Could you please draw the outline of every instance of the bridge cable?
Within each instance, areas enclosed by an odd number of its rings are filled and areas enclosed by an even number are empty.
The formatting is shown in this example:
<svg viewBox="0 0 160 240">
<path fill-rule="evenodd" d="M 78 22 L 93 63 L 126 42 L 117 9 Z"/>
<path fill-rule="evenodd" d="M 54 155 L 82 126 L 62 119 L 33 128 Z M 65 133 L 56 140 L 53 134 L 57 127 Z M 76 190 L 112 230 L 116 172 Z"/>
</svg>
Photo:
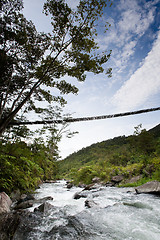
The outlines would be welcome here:
<svg viewBox="0 0 160 240">
<path fill-rule="evenodd" d="M 9 124 L 10 126 L 27 125 L 45 124 L 54 124 L 52 123 L 58 124 L 71 123 L 76 122 L 89 121 L 96 120 L 100 120 L 109 118 L 113 118 L 127 116 L 141 114 L 156 111 L 160 110 L 160 107 L 156 107 L 158 108 L 154 108 L 144 109 L 136 111 L 121 113 L 107 115 L 97 116 L 88 117 L 72 118 L 65 118 L 61 120 L 62 119 L 51 120 L 33 121 L 27 121 L 23 122 L 19 121 L 12 122 Z"/>
</svg>

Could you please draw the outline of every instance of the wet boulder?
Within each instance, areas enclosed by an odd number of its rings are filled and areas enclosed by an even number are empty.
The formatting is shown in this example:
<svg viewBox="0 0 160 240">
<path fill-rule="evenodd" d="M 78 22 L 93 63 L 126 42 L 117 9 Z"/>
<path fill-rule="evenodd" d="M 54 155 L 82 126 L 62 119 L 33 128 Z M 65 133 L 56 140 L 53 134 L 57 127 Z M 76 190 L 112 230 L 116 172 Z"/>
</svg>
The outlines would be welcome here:
<svg viewBox="0 0 160 240">
<path fill-rule="evenodd" d="M 13 236 L 20 222 L 20 218 L 19 213 L 15 212 L 9 212 L 11 213 L 6 213 L 0 214 L 0 239 L 3 240 L 8 240 L 12 239 Z"/>
<path fill-rule="evenodd" d="M 142 185 L 135 188 L 136 193 L 139 194 L 141 193 L 152 194 L 160 195 L 160 182 L 158 181 L 150 181 L 152 182 L 148 182 Z"/>
<path fill-rule="evenodd" d="M 73 198 L 75 199 L 86 198 L 90 195 L 92 195 L 92 197 L 96 197 L 99 196 L 99 191 L 100 191 L 105 187 L 101 185 L 103 184 L 94 183 L 96 184 L 90 184 L 85 187 L 82 191 L 75 193 Z"/>
<path fill-rule="evenodd" d="M 24 201 L 14 206 L 15 211 L 16 210 L 20 209 L 24 209 L 32 207 L 34 202 L 33 200 L 27 200 L 29 201 Z"/>
<path fill-rule="evenodd" d="M 18 223 L 12 238 L 8 238 L 7 240 L 11 239 L 14 240 L 19 240 L 34 239 L 38 239 L 31 236 L 30 238 L 30 236 L 31 234 L 37 231 L 38 226 L 40 225 L 42 221 L 43 215 L 37 214 L 27 211 L 21 210 L 23 211 L 16 211 L 16 215 L 17 214 L 19 219 L 19 223 Z"/>
<path fill-rule="evenodd" d="M 0 214 L 0 240 L 17 240 L 36 239 L 40 239 L 34 236 L 34 234 L 38 233 L 39 229 L 38 228 L 42 222 L 44 217 L 44 215 L 43 214 L 39 214 L 36 212 L 30 212 L 26 210 L 18 210 L 13 212 L 2 214 Z M 48 239 L 46 238 L 44 237 L 44 239 Z"/>
<path fill-rule="evenodd" d="M 13 208 L 14 210 L 23 209 L 29 208 L 33 206 L 33 204 L 37 204 L 35 203 L 41 204 L 42 202 L 42 204 L 49 200 L 53 200 L 53 197 L 49 196 L 45 197 L 41 199 L 35 199 L 33 195 L 29 195 L 26 197 L 22 200 L 22 199 L 17 202 L 14 206 Z"/>
<path fill-rule="evenodd" d="M 0 195 L 0 214 L 3 213 L 11 212 L 10 211 L 10 209 L 12 202 L 10 198 L 5 192 L 1 192 Z"/>
<path fill-rule="evenodd" d="M 73 183 L 69 182 L 68 182 L 66 187 L 69 189 L 70 189 L 75 185 Z"/>
<path fill-rule="evenodd" d="M 53 199 L 53 197 L 49 196 L 39 199 L 35 200 L 34 203 L 45 203 L 47 201 L 52 201 Z"/>
<path fill-rule="evenodd" d="M 92 200 L 88 200 L 88 198 L 85 202 L 85 207 L 90 208 L 98 206 L 97 205 L 97 203 L 96 203 Z"/>
<path fill-rule="evenodd" d="M 102 185 L 98 183 L 93 183 L 88 185 L 84 188 L 84 190 L 82 191 L 89 190 L 89 191 L 95 189 L 100 190 L 98 189 L 102 187 Z"/>
<path fill-rule="evenodd" d="M 88 191 L 83 192 L 83 191 L 79 192 L 78 192 L 74 194 L 73 198 L 77 200 L 78 199 L 83 198 L 87 198 L 87 197 L 89 193 Z"/>
<path fill-rule="evenodd" d="M 49 204 L 51 203 L 46 202 L 42 204 L 33 210 L 35 211 L 33 212 L 37 212 L 48 213 L 49 210 L 53 208 L 53 205 Z"/>
<path fill-rule="evenodd" d="M 105 186 L 108 187 L 114 187 L 115 183 L 111 182 L 108 181 Z"/>
<path fill-rule="evenodd" d="M 88 229 L 87 231 L 85 227 L 83 224 L 82 224 L 80 219 L 75 216 L 68 216 L 65 220 L 66 223 L 62 225 L 58 226 L 57 225 L 53 226 L 53 228 L 47 234 L 50 236 L 58 236 L 58 239 L 75 240 L 89 239 Z M 45 236 L 46 238 L 44 239 L 50 239 L 52 238 L 48 238 L 50 237 Z M 51 239 L 56 239 L 56 237 L 51 237 L 53 238 Z"/>
</svg>

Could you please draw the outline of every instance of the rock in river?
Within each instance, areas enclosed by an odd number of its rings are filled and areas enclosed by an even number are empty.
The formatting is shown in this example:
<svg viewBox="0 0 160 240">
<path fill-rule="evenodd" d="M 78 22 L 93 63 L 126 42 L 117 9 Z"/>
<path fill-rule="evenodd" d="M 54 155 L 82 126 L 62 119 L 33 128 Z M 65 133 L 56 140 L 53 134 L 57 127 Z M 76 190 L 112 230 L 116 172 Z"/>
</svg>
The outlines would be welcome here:
<svg viewBox="0 0 160 240">
<path fill-rule="evenodd" d="M 44 213 L 49 213 L 47 212 L 53 208 L 53 205 L 49 204 L 51 203 L 46 202 L 42 204 L 38 207 L 34 209 L 34 212 L 38 212 L 36 211 Z"/>
<path fill-rule="evenodd" d="M 137 187 L 138 188 L 135 188 L 136 193 L 141 194 L 139 193 L 144 193 L 155 194 L 160 195 L 160 182 L 158 181 L 150 181 L 152 182 L 148 182 L 142 185 Z"/>
<path fill-rule="evenodd" d="M 85 206 L 88 208 L 96 207 L 97 206 L 97 202 L 96 204 L 93 200 L 88 200 L 88 198 L 85 202 Z"/>
</svg>

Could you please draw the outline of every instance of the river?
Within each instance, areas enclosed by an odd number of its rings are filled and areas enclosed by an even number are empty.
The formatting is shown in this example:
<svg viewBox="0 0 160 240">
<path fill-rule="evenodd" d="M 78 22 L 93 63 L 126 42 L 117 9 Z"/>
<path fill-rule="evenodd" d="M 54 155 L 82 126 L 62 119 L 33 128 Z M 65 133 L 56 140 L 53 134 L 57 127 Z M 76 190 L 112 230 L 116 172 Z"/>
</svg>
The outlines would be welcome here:
<svg viewBox="0 0 160 240">
<path fill-rule="evenodd" d="M 35 195 L 35 199 L 39 199 L 48 196 L 52 196 L 53 200 L 47 201 L 54 206 L 52 207 L 47 214 L 44 214 L 42 219 L 38 225 L 34 227 L 34 231 L 31 232 L 27 239 L 34 240 L 102 240 L 100 239 L 109 240 L 160 240 L 160 197 L 146 194 L 135 194 L 134 190 L 130 188 L 102 187 L 87 192 L 87 198 L 73 199 L 74 195 L 83 189 L 76 187 L 67 190 L 65 181 L 60 181 L 55 183 L 48 183 L 42 184 Z M 91 203 L 92 207 L 90 208 L 86 207 L 85 204 L 86 199 Z M 33 211 L 32 207 L 29 211 Z"/>
</svg>

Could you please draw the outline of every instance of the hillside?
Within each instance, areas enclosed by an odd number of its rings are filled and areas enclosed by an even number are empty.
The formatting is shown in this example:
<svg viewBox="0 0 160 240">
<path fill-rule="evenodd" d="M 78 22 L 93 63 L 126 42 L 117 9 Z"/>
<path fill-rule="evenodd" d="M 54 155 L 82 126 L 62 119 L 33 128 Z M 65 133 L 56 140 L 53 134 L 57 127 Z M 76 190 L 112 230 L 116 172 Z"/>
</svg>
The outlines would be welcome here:
<svg viewBox="0 0 160 240">
<path fill-rule="evenodd" d="M 158 125 L 147 131 L 152 134 L 153 134 L 155 138 L 156 138 L 160 137 L 160 124 L 158 124 Z"/>
<path fill-rule="evenodd" d="M 111 176 L 119 174 L 125 175 L 126 178 L 130 178 L 137 175 L 142 175 L 142 178 L 148 177 L 149 178 L 160 178 L 160 171 L 158 165 L 160 162 L 159 156 L 160 150 L 160 124 L 153 128 L 148 131 L 141 130 L 139 134 L 130 136 L 129 137 L 121 136 L 101 142 L 92 145 L 70 155 L 66 158 L 58 163 L 59 173 L 60 178 L 64 177 L 69 179 L 71 178 L 77 183 L 82 182 L 86 183 L 90 183 L 93 177 L 97 176 L 101 178 L 101 180 L 106 181 L 110 180 Z M 154 176 L 157 174 L 157 177 Z"/>
<path fill-rule="evenodd" d="M 124 147 L 126 143 L 127 145 L 127 139 L 125 136 L 121 136 L 119 137 L 115 137 L 115 138 L 100 142 L 91 145 L 76 152 L 75 152 L 67 157 L 63 160 L 59 162 L 59 165 L 62 172 L 64 171 L 67 172 L 70 170 L 71 164 L 72 166 L 72 168 L 79 168 L 82 166 L 99 162 L 101 158 L 102 159 L 103 159 L 111 152 L 116 148 L 116 149 L 121 147 L 123 145 Z"/>
</svg>

